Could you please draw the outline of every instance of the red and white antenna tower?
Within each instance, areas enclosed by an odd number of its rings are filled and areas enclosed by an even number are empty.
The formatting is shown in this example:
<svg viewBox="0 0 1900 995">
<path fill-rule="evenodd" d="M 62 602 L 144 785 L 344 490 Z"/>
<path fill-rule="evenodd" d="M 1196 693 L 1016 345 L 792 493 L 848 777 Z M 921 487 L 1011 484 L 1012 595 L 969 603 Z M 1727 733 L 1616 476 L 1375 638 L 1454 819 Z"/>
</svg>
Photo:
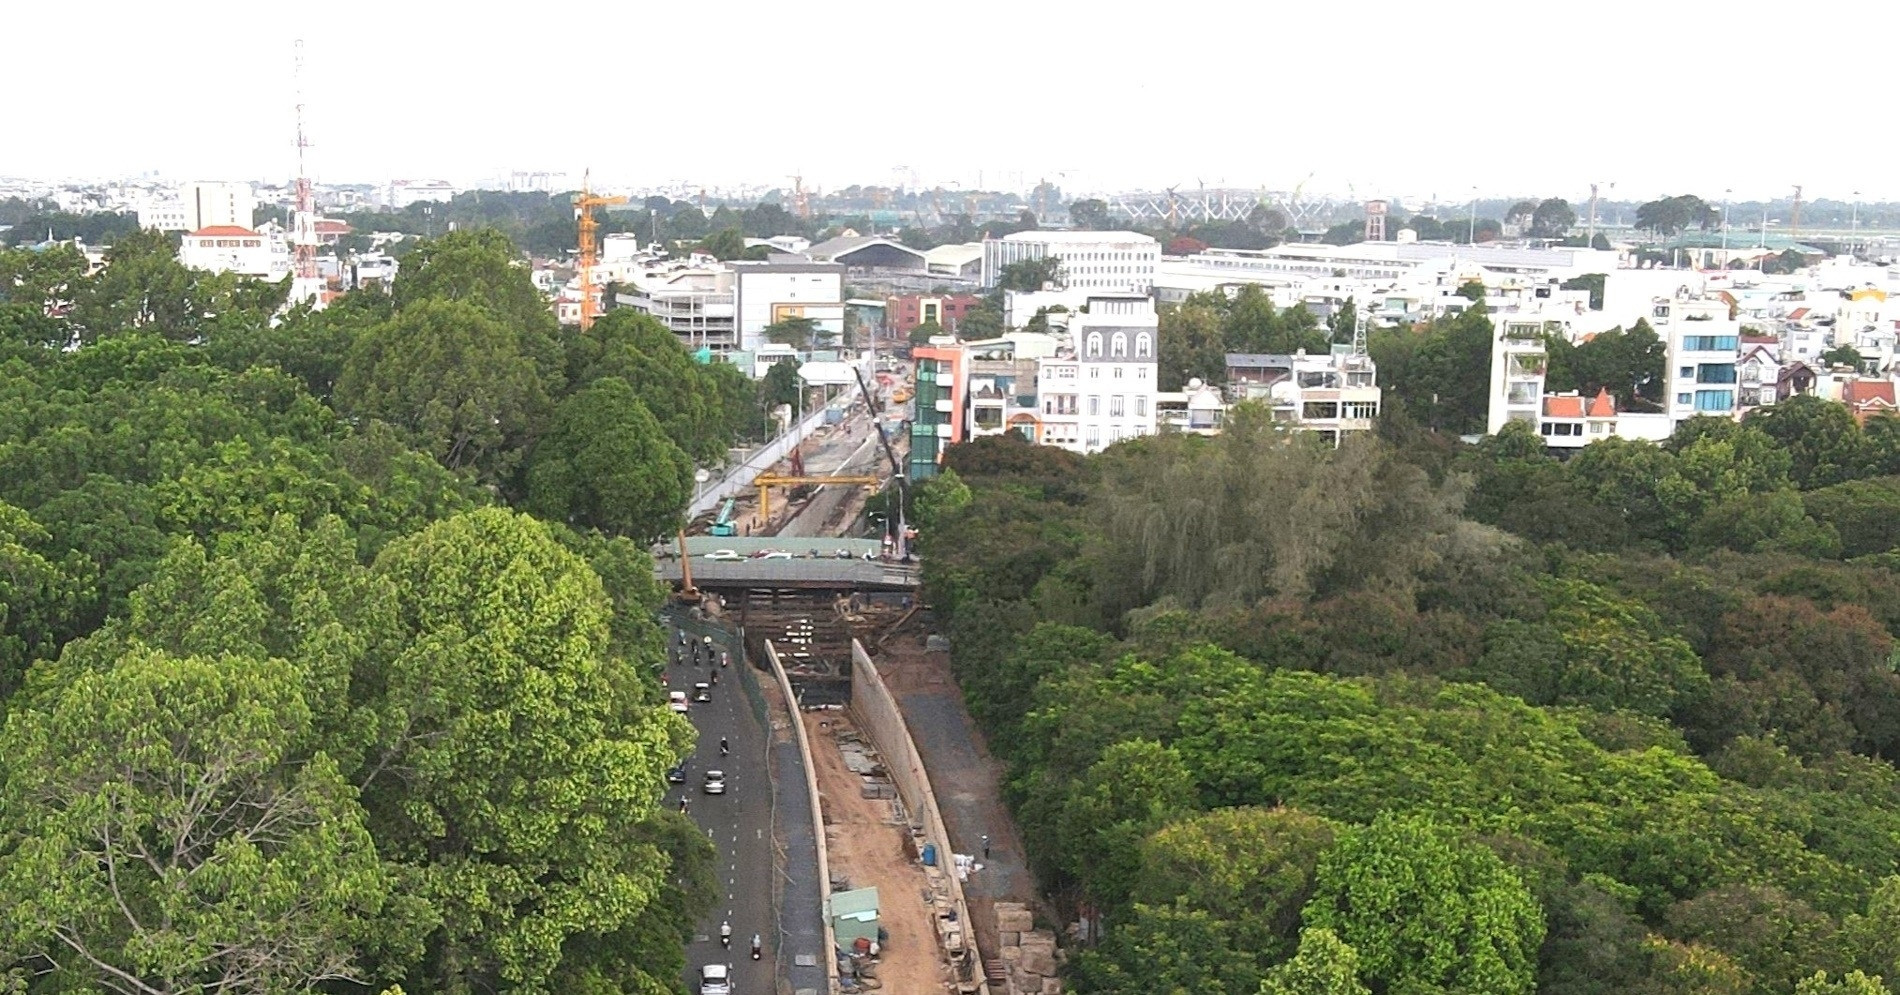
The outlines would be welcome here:
<svg viewBox="0 0 1900 995">
<path fill-rule="evenodd" d="M 322 283 L 318 273 L 316 255 L 318 240 L 316 233 L 314 199 L 306 169 L 305 151 L 309 146 L 304 126 L 303 69 L 304 63 L 302 38 L 295 41 L 294 69 L 296 96 L 295 112 L 296 116 L 297 174 L 295 189 L 295 210 L 292 235 L 294 268 L 291 301 L 311 300 L 321 304 Z"/>
</svg>

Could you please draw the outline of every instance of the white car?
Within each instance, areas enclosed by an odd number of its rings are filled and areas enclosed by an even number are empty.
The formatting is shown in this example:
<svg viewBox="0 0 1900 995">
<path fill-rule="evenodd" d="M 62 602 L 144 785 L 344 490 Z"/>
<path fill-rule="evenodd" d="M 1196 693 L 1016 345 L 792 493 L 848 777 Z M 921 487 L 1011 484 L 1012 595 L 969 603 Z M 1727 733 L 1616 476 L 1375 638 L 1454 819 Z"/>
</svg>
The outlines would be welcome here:
<svg viewBox="0 0 1900 995">
<path fill-rule="evenodd" d="M 764 559 L 791 559 L 795 557 L 791 552 L 779 550 L 772 550 L 763 553 L 757 558 Z"/>
<path fill-rule="evenodd" d="M 730 970 L 728 966 L 723 964 L 707 964 L 702 967 L 700 991 L 701 995 L 731 995 Z"/>
<path fill-rule="evenodd" d="M 723 771 L 719 770 L 707 770 L 704 777 L 703 792 L 709 795 L 724 795 L 726 788 Z"/>
<path fill-rule="evenodd" d="M 673 711 L 684 715 L 689 712 L 690 706 L 686 692 L 680 691 L 670 691 L 669 696 L 669 708 Z"/>
<path fill-rule="evenodd" d="M 717 561 L 737 561 L 742 560 L 745 558 L 735 550 L 729 549 L 720 549 L 704 555 L 704 558 Z"/>
</svg>

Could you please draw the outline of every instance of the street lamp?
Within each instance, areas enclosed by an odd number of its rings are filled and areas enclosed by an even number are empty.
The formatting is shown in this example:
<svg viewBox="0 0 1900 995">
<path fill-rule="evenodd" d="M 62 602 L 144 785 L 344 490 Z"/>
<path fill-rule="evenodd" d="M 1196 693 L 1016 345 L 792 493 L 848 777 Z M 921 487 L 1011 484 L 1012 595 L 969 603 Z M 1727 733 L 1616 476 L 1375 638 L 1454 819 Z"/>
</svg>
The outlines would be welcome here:
<svg viewBox="0 0 1900 995">
<path fill-rule="evenodd" d="M 1721 233 L 1722 245 L 1721 265 L 1726 270 L 1729 264 L 1728 251 L 1729 216 L 1729 206 L 1732 195 L 1732 188 L 1727 188 L 1725 194 L 1722 211 Z"/>
</svg>

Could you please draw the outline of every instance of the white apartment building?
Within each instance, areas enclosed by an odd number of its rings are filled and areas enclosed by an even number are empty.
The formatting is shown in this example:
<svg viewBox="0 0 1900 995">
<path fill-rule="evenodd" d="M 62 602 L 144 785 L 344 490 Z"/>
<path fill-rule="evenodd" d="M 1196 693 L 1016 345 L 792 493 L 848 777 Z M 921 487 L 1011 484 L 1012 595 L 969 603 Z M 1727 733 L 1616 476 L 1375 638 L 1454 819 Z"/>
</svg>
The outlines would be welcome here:
<svg viewBox="0 0 1900 995">
<path fill-rule="evenodd" d="M 1493 338 L 1490 365 L 1490 382 L 1486 429 L 1487 434 L 1496 434 L 1510 421 L 1524 421 L 1536 432 L 1542 411 L 1547 360 L 1546 333 L 1561 330 L 1561 323 L 1545 321 L 1538 316 L 1500 315 L 1493 318 L 1496 333 Z"/>
<path fill-rule="evenodd" d="M 423 201 L 445 203 L 453 199 L 456 189 L 445 180 L 395 180 L 390 183 L 387 196 L 389 206 L 400 210 L 411 204 Z"/>
<path fill-rule="evenodd" d="M 1739 411 L 1737 364 L 1740 354 L 1741 329 L 1728 301 L 1717 298 L 1657 298 L 1652 305 L 1650 323 L 1667 345 L 1665 410 L 1674 424 L 1702 414 L 1732 419 Z"/>
<path fill-rule="evenodd" d="M 1328 353 L 1308 354 L 1303 350 L 1290 354 L 1228 354 L 1225 359 L 1229 393 L 1235 401 L 1255 401 L 1267 404 L 1275 421 L 1314 433 L 1336 447 L 1352 434 L 1370 432 L 1382 406 L 1382 390 L 1376 382 L 1376 366 L 1369 356 L 1355 353 L 1350 345 L 1335 345 Z"/>
<path fill-rule="evenodd" d="M 1082 373 L 1080 363 L 1071 355 L 1066 354 L 1038 361 L 1036 372 L 1036 388 L 1039 407 L 1037 439 L 1039 443 L 1079 452 L 1083 452 L 1080 419 Z"/>
<path fill-rule="evenodd" d="M 1156 428 L 1158 318 L 1151 300 L 1141 294 L 1093 295 L 1087 303 L 1088 313 L 1074 315 L 1069 329 L 1075 353 L 1075 393 L 1079 399 L 1075 420 L 1080 442 L 1067 447 L 1088 455 L 1124 439 L 1153 434 Z"/>
<path fill-rule="evenodd" d="M 140 227 L 149 229 L 194 232 L 207 227 L 238 227 L 248 229 L 252 228 L 257 201 L 254 189 L 249 183 L 193 181 L 180 186 L 173 197 L 155 197 L 142 202 L 137 210 Z"/>
<path fill-rule="evenodd" d="M 291 267 L 290 248 L 279 238 L 241 226 L 208 226 L 185 235 L 178 252 L 178 260 L 187 267 L 214 272 L 229 272 L 274 282 L 289 275 Z"/>
<path fill-rule="evenodd" d="M 814 262 L 803 257 L 782 254 L 760 261 L 734 261 L 728 264 L 733 274 L 734 322 L 740 351 L 754 352 L 765 342 L 764 331 L 770 325 L 791 318 L 810 318 L 821 332 L 841 339 L 844 329 L 843 279 L 847 267 L 843 264 Z"/>
<path fill-rule="evenodd" d="M 984 241 L 980 283 L 984 288 L 995 287 L 1005 266 L 1019 261 L 1058 257 L 1061 261 L 1059 278 L 1065 287 L 1081 290 L 1147 294 L 1151 291 L 1160 257 L 1160 242 L 1149 236 L 1127 231 L 1069 231 L 1031 230 Z"/>
</svg>

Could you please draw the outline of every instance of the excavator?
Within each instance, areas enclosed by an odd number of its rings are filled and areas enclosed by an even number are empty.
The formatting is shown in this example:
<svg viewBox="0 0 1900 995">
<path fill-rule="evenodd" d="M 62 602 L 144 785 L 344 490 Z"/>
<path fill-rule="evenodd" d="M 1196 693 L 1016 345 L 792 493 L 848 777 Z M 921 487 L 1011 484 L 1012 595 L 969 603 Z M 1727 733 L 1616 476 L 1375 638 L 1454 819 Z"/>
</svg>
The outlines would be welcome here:
<svg viewBox="0 0 1900 995">
<path fill-rule="evenodd" d="M 732 518 L 736 499 L 728 498 L 724 503 L 718 516 L 711 524 L 708 531 L 712 537 L 731 537 L 737 535 L 737 527 Z"/>
<path fill-rule="evenodd" d="M 876 433 L 882 449 L 891 468 L 893 484 L 897 492 L 895 515 L 889 520 L 894 551 L 900 560 L 904 558 L 907 552 L 908 527 L 905 518 L 905 508 L 907 504 L 907 478 L 902 465 L 897 458 L 879 421 L 882 414 L 881 404 L 875 391 L 866 383 L 862 372 L 853 367 L 854 372 L 872 418 L 872 430 Z"/>
</svg>

